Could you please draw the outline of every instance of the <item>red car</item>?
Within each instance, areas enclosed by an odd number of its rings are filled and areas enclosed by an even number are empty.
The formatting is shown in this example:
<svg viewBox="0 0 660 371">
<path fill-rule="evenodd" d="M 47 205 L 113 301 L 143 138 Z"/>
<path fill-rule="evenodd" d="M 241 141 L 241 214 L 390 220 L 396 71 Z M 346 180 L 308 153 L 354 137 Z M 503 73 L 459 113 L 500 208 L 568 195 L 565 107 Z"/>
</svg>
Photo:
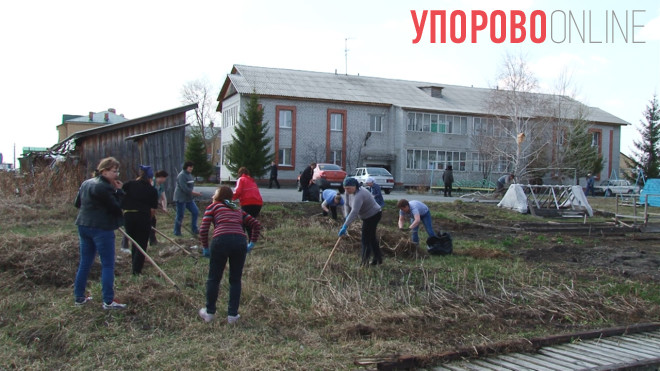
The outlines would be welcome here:
<svg viewBox="0 0 660 371">
<path fill-rule="evenodd" d="M 327 163 L 318 163 L 313 173 L 313 179 L 322 191 L 323 190 L 329 188 L 343 189 L 343 182 L 346 177 L 347 173 L 339 166 L 335 164 Z"/>
</svg>

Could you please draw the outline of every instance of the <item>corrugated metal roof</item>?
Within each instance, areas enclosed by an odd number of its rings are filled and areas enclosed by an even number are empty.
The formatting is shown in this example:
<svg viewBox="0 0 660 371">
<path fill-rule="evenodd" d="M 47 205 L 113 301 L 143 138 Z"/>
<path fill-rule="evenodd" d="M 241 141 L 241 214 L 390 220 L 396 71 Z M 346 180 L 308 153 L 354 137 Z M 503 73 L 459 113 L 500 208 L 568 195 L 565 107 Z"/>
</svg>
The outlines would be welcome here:
<svg viewBox="0 0 660 371">
<path fill-rule="evenodd" d="M 114 124 L 107 125 L 78 132 L 71 135 L 51 148 L 51 151 L 57 152 L 61 152 L 63 148 L 69 146 L 69 143 L 74 141 L 77 139 L 86 137 L 92 135 L 104 133 L 122 128 L 140 124 L 149 121 L 155 120 L 188 111 L 198 107 L 198 103 L 195 103 L 160 112 Z"/>
<path fill-rule="evenodd" d="M 332 101 L 369 104 L 393 105 L 415 110 L 435 111 L 480 114 L 491 114 L 488 104 L 494 90 L 486 88 L 477 88 L 435 83 L 338 74 L 240 65 L 235 65 L 223 88 L 223 92 L 227 92 L 227 82 L 231 83 L 239 94 L 251 94 L 255 92 L 261 96 L 280 97 L 296 99 Z M 611 124 L 625 125 L 629 123 L 599 108 L 589 107 L 587 120 Z M 554 98 L 565 100 L 564 109 L 570 111 L 585 110 L 586 106 L 579 102 L 567 97 L 562 96 Z M 434 97 L 428 92 L 420 89 L 424 87 L 442 87 L 442 97 Z M 533 94 L 534 97 L 554 97 L 544 94 Z M 226 98 L 221 96 L 219 100 Z"/>
</svg>

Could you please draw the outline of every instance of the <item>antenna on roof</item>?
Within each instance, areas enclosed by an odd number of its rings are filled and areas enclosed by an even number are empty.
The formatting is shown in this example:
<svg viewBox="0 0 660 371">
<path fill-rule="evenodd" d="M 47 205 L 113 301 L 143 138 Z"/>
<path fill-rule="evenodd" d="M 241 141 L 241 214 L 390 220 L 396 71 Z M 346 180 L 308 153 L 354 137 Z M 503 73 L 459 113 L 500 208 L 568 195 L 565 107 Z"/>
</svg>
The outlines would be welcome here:
<svg viewBox="0 0 660 371">
<path fill-rule="evenodd" d="M 347 67 L 347 57 L 349 49 L 347 47 L 347 41 L 352 38 L 348 37 L 346 38 L 345 39 L 345 72 L 346 76 L 348 74 Z"/>
</svg>

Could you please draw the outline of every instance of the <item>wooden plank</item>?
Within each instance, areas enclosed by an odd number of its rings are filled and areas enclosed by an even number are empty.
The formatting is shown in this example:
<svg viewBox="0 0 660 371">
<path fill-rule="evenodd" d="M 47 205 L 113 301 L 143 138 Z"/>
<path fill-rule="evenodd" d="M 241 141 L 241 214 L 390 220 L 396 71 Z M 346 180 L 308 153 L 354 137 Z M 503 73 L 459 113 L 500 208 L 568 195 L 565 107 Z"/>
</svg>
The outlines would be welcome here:
<svg viewBox="0 0 660 371">
<path fill-rule="evenodd" d="M 599 342 L 615 348 L 620 349 L 627 352 L 633 352 L 633 354 L 640 353 L 649 357 L 655 357 L 659 355 L 658 350 L 655 346 L 647 347 L 648 346 L 643 346 L 638 343 L 633 342 L 610 339 L 600 339 Z"/>
<path fill-rule="evenodd" d="M 524 359 L 529 361 L 535 364 L 535 362 L 548 367 L 555 370 L 562 371 L 575 370 L 575 365 L 564 362 L 556 358 L 552 358 L 541 354 L 533 354 L 515 353 L 510 355 L 511 357 Z"/>
<path fill-rule="evenodd" d="M 499 364 L 491 362 L 494 358 L 495 360 L 500 357 L 497 357 L 493 358 L 487 358 L 471 360 L 470 362 L 474 365 L 477 366 L 479 370 L 486 370 L 503 371 L 507 371 L 516 370 L 509 368 L 500 366 Z"/>
<path fill-rule="evenodd" d="M 619 363 L 623 361 L 635 361 L 636 359 L 630 356 L 624 354 L 616 353 L 604 349 L 593 343 L 583 342 L 576 344 L 565 344 L 569 347 L 578 350 L 583 350 L 588 352 L 594 355 L 594 357 L 599 357 L 603 359 L 603 360 L 607 360 L 614 364 Z"/>
<path fill-rule="evenodd" d="M 605 359 L 592 352 L 585 348 L 582 349 L 568 346 L 570 344 L 563 344 L 552 348 L 559 352 L 565 352 L 564 354 L 572 357 L 599 364 L 604 365 L 610 364 L 617 361 L 616 359 L 612 360 L 611 358 Z"/>
<path fill-rule="evenodd" d="M 634 344 L 638 344 L 644 347 L 649 347 L 656 350 L 660 353 L 660 338 L 655 339 L 647 337 L 634 335 L 634 336 L 627 335 L 620 337 L 627 342 Z"/>
<path fill-rule="evenodd" d="M 595 367 L 603 364 L 597 363 L 592 360 L 586 361 L 576 357 L 565 354 L 568 352 L 563 351 L 559 351 L 556 349 L 548 347 L 550 348 L 544 348 L 539 351 L 542 354 L 546 355 L 550 357 L 554 357 L 559 359 L 573 364 L 577 366 L 586 367 Z"/>
<path fill-rule="evenodd" d="M 444 364 L 442 367 L 451 371 L 471 371 L 471 369 L 464 367 L 459 364 L 455 363 L 451 363 L 453 364 Z"/>
<path fill-rule="evenodd" d="M 512 370 L 521 370 L 521 365 L 520 365 L 503 360 L 504 359 L 496 358 L 488 358 L 488 359 L 490 363 L 497 362 L 495 363 L 501 367 L 503 367 L 508 368 Z"/>
<path fill-rule="evenodd" d="M 551 371 L 568 370 L 563 368 L 549 367 L 547 363 L 537 360 L 532 360 L 521 357 L 515 357 L 515 354 L 508 354 L 506 355 L 502 355 L 498 357 L 506 361 L 516 364 L 518 364 L 527 369 L 537 370 L 542 371 Z"/>
<path fill-rule="evenodd" d="M 629 354 L 636 357 L 640 357 L 636 359 L 652 358 L 658 356 L 658 354 L 638 349 L 631 345 L 605 339 L 601 339 L 598 343 L 599 345 L 609 349 L 623 353 Z"/>
</svg>

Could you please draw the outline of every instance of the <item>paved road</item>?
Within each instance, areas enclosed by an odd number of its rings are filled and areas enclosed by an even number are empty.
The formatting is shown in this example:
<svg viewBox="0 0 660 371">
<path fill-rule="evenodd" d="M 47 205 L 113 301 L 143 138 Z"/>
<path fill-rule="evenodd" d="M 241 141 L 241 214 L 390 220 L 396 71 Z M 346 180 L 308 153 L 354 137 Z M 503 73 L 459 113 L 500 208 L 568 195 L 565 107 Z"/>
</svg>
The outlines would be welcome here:
<svg viewBox="0 0 660 371">
<path fill-rule="evenodd" d="M 259 188 L 264 202 L 301 202 L 302 194 L 295 188 L 270 189 L 266 188 Z M 459 198 L 455 197 L 444 197 L 440 194 L 409 194 L 404 191 L 394 191 L 388 195 L 383 192 L 384 200 L 397 200 L 402 198 L 413 199 L 420 201 L 451 202 Z M 195 190 L 200 192 L 204 195 L 201 197 L 208 199 L 214 194 L 216 187 L 206 187 L 196 186 Z"/>
</svg>

